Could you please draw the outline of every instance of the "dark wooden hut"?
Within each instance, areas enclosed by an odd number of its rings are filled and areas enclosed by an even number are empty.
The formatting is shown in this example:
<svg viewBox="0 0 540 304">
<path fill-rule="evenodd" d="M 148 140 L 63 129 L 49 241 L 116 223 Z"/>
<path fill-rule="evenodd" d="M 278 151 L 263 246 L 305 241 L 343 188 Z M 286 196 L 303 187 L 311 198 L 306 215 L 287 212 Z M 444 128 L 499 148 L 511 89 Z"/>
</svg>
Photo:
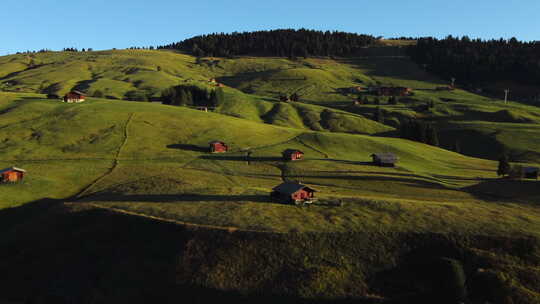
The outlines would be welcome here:
<svg viewBox="0 0 540 304">
<path fill-rule="evenodd" d="M 213 141 L 209 143 L 209 148 L 211 153 L 223 153 L 228 151 L 228 147 L 224 142 L 220 141 Z"/>
<path fill-rule="evenodd" d="M 293 149 L 288 149 L 282 152 L 282 154 L 283 160 L 288 161 L 294 161 L 303 159 L 304 155 L 304 154 L 302 151 Z"/>
<path fill-rule="evenodd" d="M 371 155 L 374 164 L 379 166 L 383 166 L 394 167 L 398 160 L 398 157 L 393 153 L 376 153 Z"/>
<path fill-rule="evenodd" d="M 0 182 L 17 182 L 22 181 L 26 173 L 26 170 L 14 167 L 10 167 L 2 170 L 0 170 Z"/>
<path fill-rule="evenodd" d="M 71 91 L 64 96 L 63 101 L 69 103 L 77 103 L 85 101 L 85 94 L 79 91 L 74 90 L 72 91 Z"/>
<path fill-rule="evenodd" d="M 272 198 L 279 201 L 293 204 L 307 203 L 311 203 L 315 199 L 314 196 L 315 190 L 309 187 L 296 182 L 286 182 L 274 187 L 271 196 Z"/>
</svg>

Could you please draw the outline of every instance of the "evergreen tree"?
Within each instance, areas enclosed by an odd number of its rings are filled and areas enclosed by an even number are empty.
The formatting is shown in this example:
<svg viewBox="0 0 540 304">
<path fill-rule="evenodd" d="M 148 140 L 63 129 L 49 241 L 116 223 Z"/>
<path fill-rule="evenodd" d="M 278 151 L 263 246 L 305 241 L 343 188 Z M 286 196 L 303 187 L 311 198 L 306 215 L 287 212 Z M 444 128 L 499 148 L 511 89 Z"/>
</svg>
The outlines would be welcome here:
<svg viewBox="0 0 540 304">
<path fill-rule="evenodd" d="M 180 89 L 179 91 L 179 95 L 177 101 L 175 105 L 180 105 L 184 106 L 188 104 L 189 102 L 187 93 L 185 89 Z"/>
<path fill-rule="evenodd" d="M 379 122 L 380 123 L 384 123 L 384 119 L 385 120 L 383 111 L 379 108 L 381 107 L 377 107 L 376 110 L 375 117 L 375 121 Z"/>
<path fill-rule="evenodd" d="M 210 96 L 208 105 L 214 107 L 216 107 L 218 104 L 219 103 L 216 90 L 212 90 L 210 93 Z"/>
<path fill-rule="evenodd" d="M 456 140 L 454 144 L 454 151 L 457 153 L 461 153 L 461 148 L 460 141 L 458 140 Z"/>
<path fill-rule="evenodd" d="M 439 146 L 439 141 L 437 131 L 434 125 L 432 124 L 427 124 L 426 127 L 426 143 L 430 145 L 437 146 Z"/>
<path fill-rule="evenodd" d="M 217 104 L 214 106 L 217 106 L 223 104 L 225 101 L 225 94 L 223 89 L 222 88 L 218 88 L 216 91 L 217 100 Z"/>
<path fill-rule="evenodd" d="M 511 168 L 508 157 L 506 153 L 503 153 L 499 159 L 498 169 L 497 172 L 498 176 L 504 176 L 509 174 L 511 169 Z"/>
<path fill-rule="evenodd" d="M 189 90 L 187 90 L 186 93 L 186 97 L 185 101 L 186 99 L 185 105 L 189 106 L 193 106 L 194 104 L 194 100 L 192 92 Z"/>
</svg>

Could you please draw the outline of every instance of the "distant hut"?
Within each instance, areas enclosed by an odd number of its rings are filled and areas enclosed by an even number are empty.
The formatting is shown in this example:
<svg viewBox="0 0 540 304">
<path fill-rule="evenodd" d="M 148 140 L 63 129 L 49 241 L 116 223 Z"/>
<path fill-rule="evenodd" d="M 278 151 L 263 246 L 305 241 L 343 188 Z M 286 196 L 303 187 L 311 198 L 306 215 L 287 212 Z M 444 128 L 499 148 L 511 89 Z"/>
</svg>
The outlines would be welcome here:
<svg viewBox="0 0 540 304">
<path fill-rule="evenodd" d="M 524 167 L 523 170 L 523 176 L 524 178 L 533 179 L 538 179 L 539 174 L 540 172 L 540 168 L 536 167 Z"/>
<path fill-rule="evenodd" d="M 391 153 L 377 153 L 371 155 L 374 164 L 380 166 L 394 167 L 398 160 L 398 158 L 395 154 Z"/>
<path fill-rule="evenodd" d="M 540 173 L 540 169 L 537 167 L 524 167 L 520 165 L 516 165 L 511 168 L 509 175 L 510 178 L 521 178 L 534 179 L 538 179 L 538 177 Z"/>
<path fill-rule="evenodd" d="M 282 152 L 282 154 L 283 160 L 288 161 L 294 161 L 303 159 L 304 155 L 304 154 L 302 151 L 294 149 L 288 149 Z"/>
<path fill-rule="evenodd" d="M 228 147 L 224 142 L 220 141 L 213 141 L 209 143 L 210 152 L 213 153 L 223 153 L 228 151 Z"/>
<path fill-rule="evenodd" d="M 65 95 L 63 99 L 64 102 L 71 103 L 79 103 L 85 101 L 85 94 L 79 91 L 73 90 Z"/>
<path fill-rule="evenodd" d="M 315 190 L 309 187 L 296 182 L 285 182 L 273 188 L 273 192 L 271 194 L 271 198 L 284 202 L 294 204 L 306 203 L 310 203 L 315 200 L 314 196 Z"/>
<path fill-rule="evenodd" d="M 401 87 L 377 87 L 375 91 L 377 95 L 382 96 L 407 96 L 411 94 L 412 93 L 412 89 L 411 88 Z"/>
<path fill-rule="evenodd" d="M 14 167 L 10 167 L 2 170 L 0 170 L 0 182 L 17 182 L 22 181 L 26 173 L 26 170 Z"/>
</svg>

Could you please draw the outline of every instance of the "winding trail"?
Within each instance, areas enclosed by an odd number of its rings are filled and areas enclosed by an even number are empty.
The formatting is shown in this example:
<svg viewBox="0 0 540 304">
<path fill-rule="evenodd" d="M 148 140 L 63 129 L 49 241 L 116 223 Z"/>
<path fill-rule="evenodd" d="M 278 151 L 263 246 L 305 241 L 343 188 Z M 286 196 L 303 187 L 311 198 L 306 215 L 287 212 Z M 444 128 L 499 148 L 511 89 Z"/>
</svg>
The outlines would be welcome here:
<svg viewBox="0 0 540 304">
<path fill-rule="evenodd" d="M 226 231 L 230 233 L 239 232 L 264 233 L 271 234 L 283 234 L 284 232 L 277 231 L 257 230 L 233 227 L 220 226 L 201 224 L 197 224 L 170 219 L 161 217 L 154 216 L 142 213 L 139 213 L 118 208 L 110 207 L 105 206 L 93 203 L 86 203 L 86 205 L 91 206 L 98 209 L 106 210 L 112 212 L 131 216 L 135 216 L 155 221 L 171 223 L 177 225 L 183 226 L 187 228 L 205 229 L 212 230 L 217 230 Z M 69 206 L 75 203 L 66 203 Z"/>
<path fill-rule="evenodd" d="M 112 173 L 118 165 L 119 161 L 119 157 L 122 151 L 128 140 L 129 135 L 128 131 L 129 125 L 135 113 L 130 113 L 130 114 L 124 126 L 124 132 L 123 140 L 121 144 L 116 151 L 115 156 L 113 160 L 112 165 L 106 172 L 84 188 L 78 193 L 73 197 L 80 198 L 85 196 L 90 189 L 96 185 L 102 180 Z"/>
</svg>

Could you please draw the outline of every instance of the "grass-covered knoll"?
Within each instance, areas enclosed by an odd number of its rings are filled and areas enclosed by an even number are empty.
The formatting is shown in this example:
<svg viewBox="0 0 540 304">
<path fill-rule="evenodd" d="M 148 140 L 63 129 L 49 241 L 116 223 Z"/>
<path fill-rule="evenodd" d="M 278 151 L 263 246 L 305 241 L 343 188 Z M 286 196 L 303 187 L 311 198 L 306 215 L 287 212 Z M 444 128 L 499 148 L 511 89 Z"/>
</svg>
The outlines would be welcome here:
<svg viewBox="0 0 540 304">
<path fill-rule="evenodd" d="M 0 210 L 2 261 L 0 266 L 12 279 L 0 289 L 15 300 L 22 286 L 32 286 L 36 298 L 49 295 L 54 286 L 72 286 L 71 299 L 131 299 L 135 302 L 162 297 L 175 299 L 197 285 L 204 295 L 232 296 L 227 291 L 244 295 L 267 294 L 309 299 L 351 297 L 368 300 L 420 295 L 434 288 L 430 283 L 438 274 L 418 278 L 417 263 L 433 258 L 450 257 L 463 262 L 470 282 L 480 282 L 472 289 L 482 300 L 492 300 L 501 295 L 532 304 L 539 288 L 529 282 L 538 282 L 536 237 L 540 230 L 537 201 L 540 197 L 538 182 L 521 180 L 509 181 L 496 178 L 496 162 L 469 157 L 442 149 L 402 139 L 309 130 L 303 120 L 294 128 L 261 123 L 257 105 L 249 96 L 236 92 L 251 104 L 254 115 L 248 119 L 159 104 L 90 98 L 82 104 L 66 104 L 35 94 L 0 93 L 0 166 L 20 166 L 28 170 L 25 182 L 13 185 L 0 185 L 0 207 L 5 208 L 44 198 L 70 198 L 68 205 L 47 200 Z M 269 191 L 284 180 L 300 181 L 318 190 L 319 201 L 314 206 L 300 207 L 269 201 Z M 383 168 L 370 165 L 370 153 L 395 152 L 401 158 L 397 168 Z M 287 148 L 298 148 L 306 153 L 306 160 L 283 163 L 280 153 Z M 208 142 L 216 139 L 226 141 L 232 149 L 228 154 L 210 154 L 206 152 Z M 313 105 L 274 103 L 296 109 Z M 40 282 L 53 282 L 40 285 L 26 279 L 29 272 Z M 58 269 L 64 270 L 59 278 L 49 278 Z M 488 272 L 474 279 L 480 266 Z M 215 230 L 206 230 L 204 226 L 219 227 Z"/>
<path fill-rule="evenodd" d="M 495 172 L 497 163 L 468 157 L 442 149 L 402 139 L 306 130 L 300 123 L 296 128 L 285 128 L 219 114 L 151 103 L 141 103 L 91 98 L 82 104 L 67 104 L 30 94 L 5 94 L 1 105 L 0 146 L 2 164 L 29 167 L 28 179 L 22 184 L 3 187 L 8 195 L 1 198 L 4 205 L 13 205 L 44 197 L 61 197 L 51 184 L 66 179 L 72 190 L 66 192 L 65 197 L 78 193 L 86 201 L 181 221 L 258 230 L 289 231 L 343 231 L 385 228 L 390 230 L 425 231 L 485 231 L 505 233 L 519 231 L 538 232 L 537 217 L 524 217 L 522 213 L 535 214 L 535 205 L 518 205 L 512 202 L 531 201 L 539 196 L 533 185 L 528 192 L 517 192 L 516 187 L 528 187 L 525 181 L 498 185 L 502 189 L 507 187 L 509 195 L 494 194 L 486 190 L 484 185 L 497 182 Z M 305 209 L 269 202 L 268 195 L 270 190 L 284 180 L 294 180 L 309 184 L 319 190 L 320 204 Z M 394 152 L 400 159 L 398 168 L 381 168 L 370 165 L 370 154 L 379 152 Z M 298 148 L 306 153 L 306 160 L 286 164 L 279 157 L 286 148 Z M 231 147 L 230 153 L 215 155 L 207 153 L 208 141 L 223 140 Z M 492 212 L 504 214 L 499 222 L 491 222 Z M 77 170 L 62 165 L 63 161 L 76 163 Z M 492 203 L 501 197 L 509 203 Z M 92 173 L 79 178 L 86 168 Z M 298 109 L 286 103 L 277 103 L 292 109 Z M 32 195 L 16 196 L 21 191 Z M 341 199 L 345 206 L 336 207 Z"/>
</svg>

